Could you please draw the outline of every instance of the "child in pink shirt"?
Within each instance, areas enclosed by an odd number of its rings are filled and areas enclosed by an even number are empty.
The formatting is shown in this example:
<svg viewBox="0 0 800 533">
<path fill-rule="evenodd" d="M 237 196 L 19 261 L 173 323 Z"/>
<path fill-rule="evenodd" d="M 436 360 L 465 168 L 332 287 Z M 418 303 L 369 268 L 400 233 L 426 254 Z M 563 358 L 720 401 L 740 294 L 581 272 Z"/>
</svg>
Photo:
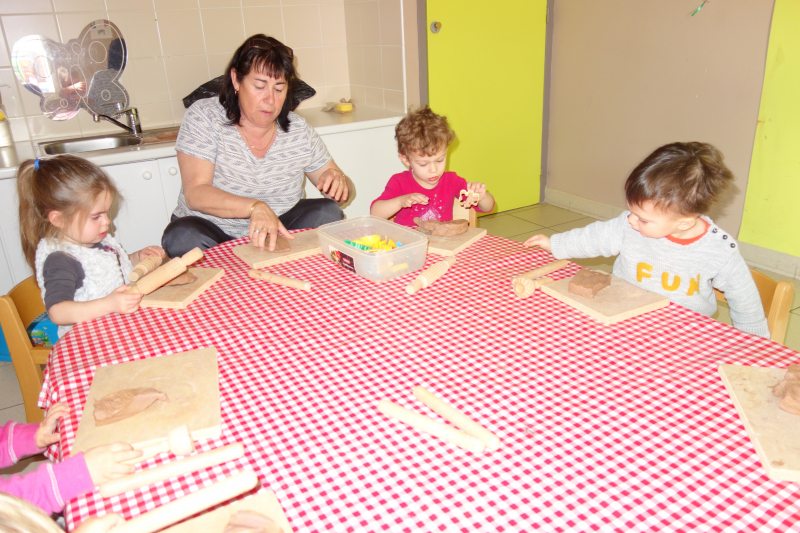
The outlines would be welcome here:
<svg viewBox="0 0 800 533">
<path fill-rule="evenodd" d="M 485 183 L 468 182 L 454 172 L 445 172 L 448 145 L 455 139 L 455 133 L 450 129 L 445 117 L 435 114 L 427 105 L 415 111 L 412 111 L 399 122 L 395 130 L 398 143 L 399 158 L 409 170 L 392 176 L 381 196 L 371 204 L 370 214 L 377 217 L 388 219 L 394 216 L 395 223 L 415 228 L 414 219 L 449 221 L 453 219 L 453 202 L 464 189 L 478 194 L 477 212 L 490 212 L 494 207 L 494 198 L 486 189 Z"/>
<path fill-rule="evenodd" d="M 47 462 L 30 474 L 0 477 L 0 491 L 17 496 L 34 504 L 50 514 L 61 512 L 68 501 L 79 495 L 93 490 L 95 486 L 134 472 L 134 466 L 122 462 L 141 456 L 142 450 L 134 450 L 126 442 L 92 448 L 85 453 L 79 453 L 55 464 Z M 45 448 L 59 441 L 61 436 L 56 431 L 59 419 L 71 410 L 65 404 L 58 403 L 53 405 L 43 422 L 39 424 L 23 424 L 11 421 L 0 428 L 0 469 L 15 464 L 22 458 L 43 452 Z"/>
</svg>

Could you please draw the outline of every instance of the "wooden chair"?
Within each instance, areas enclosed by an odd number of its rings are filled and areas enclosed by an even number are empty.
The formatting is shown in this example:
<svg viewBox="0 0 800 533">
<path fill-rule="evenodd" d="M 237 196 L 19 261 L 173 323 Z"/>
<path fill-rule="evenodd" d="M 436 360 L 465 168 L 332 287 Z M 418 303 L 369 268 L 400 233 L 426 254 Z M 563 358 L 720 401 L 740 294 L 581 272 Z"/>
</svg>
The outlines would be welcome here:
<svg viewBox="0 0 800 533">
<path fill-rule="evenodd" d="M 43 418 L 44 412 L 38 406 L 38 398 L 43 382 L 43 374 L 41 366 L 47 363 L 50 348 L 33 347 L 26 330 L 26 325 L 46 310 L 41 298 L 41 293 L 33 275 L 15 286 L 7 295 L 0 297 L 0 324 L 11 355 L 12 362 L 18 378 L 24 402 L 27 423 L 40 422 Z"/>
<path fill-rule="evenodd" d="M 771 340 L 784 344 L 788 321 L 794 289 L 794 285 L 787 281 L 777 282 L 761 273 L 751 269 L 751 273 L 757 286 L 765 313 L 767 317 Z M 727 302 L 723 293 L 715 289 L 717 301 Z"/>
<path fill-rule="evenodd" d="M 453 220 L 458 220 L 465 219 L 469 221 L 469 227 L 477 227 L 477 214 L 475 209 L 469 209 L 462 207 L 458 200 L 459 199 L 455 199 L 453 209 Z"/>
</svg>

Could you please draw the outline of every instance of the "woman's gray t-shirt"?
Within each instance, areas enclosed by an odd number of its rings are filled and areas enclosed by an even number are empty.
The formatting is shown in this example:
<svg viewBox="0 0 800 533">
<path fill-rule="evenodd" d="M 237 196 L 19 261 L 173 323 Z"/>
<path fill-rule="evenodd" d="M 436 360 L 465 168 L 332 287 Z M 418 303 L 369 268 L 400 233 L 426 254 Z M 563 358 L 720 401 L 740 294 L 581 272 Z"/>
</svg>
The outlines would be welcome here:
<svg viewBox="0 0 800 533">
<path fill-rule="evenodd" d="M 313 128 L 301 117 L 293 112 L 289 114 L 290 122 L 289 130 L 285 132 L 278 126 L 275 141 L 263 159 L 253 156 L 235 125 L 227 125 L 228 120 L 224 109 L 216 97 L 196 101 L 186 112 L 176 141 L 176 151 L 214 163 L 213 187 L 238 196 L 265 201 L 278 216 L 287 212 L 304 196 L 304 174 L 319 170 L 332 159 L 323 142 Z M 224 232 L 234 238 L 248 235 L 249 219 L 226 219 L 191 210 L 187 205 L 182 189 L 173 215 L 178 217 L 198 216 L 213 222 Z"/>
</svg>

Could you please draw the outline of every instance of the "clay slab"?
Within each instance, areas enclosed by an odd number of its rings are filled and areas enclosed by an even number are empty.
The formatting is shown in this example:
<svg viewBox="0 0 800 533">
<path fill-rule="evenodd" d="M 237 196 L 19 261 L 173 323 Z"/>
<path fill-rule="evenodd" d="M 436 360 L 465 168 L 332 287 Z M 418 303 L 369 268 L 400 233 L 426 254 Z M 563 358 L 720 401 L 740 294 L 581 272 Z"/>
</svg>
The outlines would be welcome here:
<svg viewBox="0 0 800 533">
<path fill-rule="evenodd" d="M 545 284 L 540 288 L 543 292 L 587 314 L 593 318 L 605 324 L 612 324 L 659 309 L 669 305 L 669 299 L 637 287 L 630 283 L 612 275 L 611 284 L 602 290 L 592 299 L 570 293 L 568 285 L 572 278 L 568 278 Z"/>
<path fill-rule="evenodd" d="M 791 414 L 780 409 L 778 405 L 781 399 L 772 395 L 772 388 L 782 379 L 786 372 L 786 368 L 744 366 L 723 364 L 719 366 L 719 373 L 768 477 L 774 480 L 800 482 L 800 416 Z"/>
<path fill-rule="evenodd" d="M 233 253 L 253 269 L 262 269 L 269 266 L 286 262 L 321 253 L 321 247 L 317 229 L 307 231 L 293 234 L 294 240 L 289 241 L 292 250 L 285 252 L 269 252 L 264 250 L 260 250 L 251 244 L 237 246 L 232 249 Z"/>
<path fill-rule="evenodd" d="M 224 269 L 218 268 L 193 268 L 191 267 L 187 270 L 199 278 L 190 284 L 175 286 L 164 286 L 149 294 L 144 296 L 140 305 L 142 307 L 170 309 L 185 309 L 198 297 L 210 287 L 225 274 Z"/>
<path fill-rule="evenodd" d="M 166 439 L 171 430 L 184 423 L 188 424 L 194 440 L 221 436 L 221 418 L 216 347 L 209 347 L 196 350 L 101 367 L 96 370 L 81 418 L 72 451 L 73 454 L 101 445 L 122 441 L 127 442 L 138 448 L 158 444 Z M 170 402 L 156 401 L 146 410 L 130 418 L 101 427 L 96 426 L 93 415 L 94 401 L 111 393 L 138 387 L 151 387 L 167 394 Z"/>
<path fill-rule="evenodd" d="M 452 256 L 462 251 L 477 241 L 487 233 L 487 229 L 475 228 L 469 228 L 466 232 L 460 235 L 449 237 L 440 237 L 431 235 L 427 235 L 429 242 L 428 252 L 443 256 Z"/>
<path fill-rule="evenodd" d="M 293 533 L 279 501 L 273 491 L 267 491 L 204 514 L 172 527 L 162 530 L 162 533 L 222 533 L 231 517 L 239 511 L 244 510 L 258 512 L 272 519 L 281 528 L 284 533 Z"/>
</svg>

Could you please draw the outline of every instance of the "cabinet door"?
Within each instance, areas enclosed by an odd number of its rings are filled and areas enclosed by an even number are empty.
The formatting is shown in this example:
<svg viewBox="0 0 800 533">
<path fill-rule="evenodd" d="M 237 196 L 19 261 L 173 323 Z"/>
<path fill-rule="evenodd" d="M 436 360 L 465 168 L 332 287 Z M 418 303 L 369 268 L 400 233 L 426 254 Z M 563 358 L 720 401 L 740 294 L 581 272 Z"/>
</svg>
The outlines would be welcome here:
<svg viewBox="0 0 800 533">
<path fill-rule="evenodd" d="M 343 211 L 350 218 L 369 214 L 370 203 L 381 195 L 390 177 L 394 174 L 405 170 L 397 155 L 394 125 L 363 130 L 321 135 L 322 139 L 336 163 L 351 180 L 357 190 L 351 191 L 352 199 Z M 306 179 L 305 190 L 307 198 L 319 198 L 321 194 L 310 181 Z"/>
<path fill-rule="evenodd" d="M 16 179 L 0 180 L 0 229 L 6 257 L 7 266 L 10 270 L 11 282 L 12 286 L 31 276 L 33 272 L 25 260 L 21 245 L 19 230 L 19 222 L 18 199 L 16 189 Z M 2 291 L 0 294 L 4 294 L 8 291 Z M 0 275 L 4 275 L 1 269 Z"/>
<path fill-rule="evenodd" d="M 4 244 L 1 234 L 0 236 L 0 295 L 7 294 L 16 283 L 14 278 L 12 276 L 10 268 L 6 259 L 6 255 L 4 249 Z"/>
<path fill-rule="evenodd" d="M 180 170 L 177 157 L 158 159 L 161 178 L 161 183 L 164 197 L 167 216 L 168 222 L 177 205 L 178 197 L 182 187 Z"/>
<path fill-rule="evenodd" d="M 161 183 L 158 162 L 152 160 L 141 162 L 104 167 L 105 171 L 112 179 L 122 195 L 114 221 L 115 231 L 114 235 L 129 254 L 151 245 L 160 245 L 162 233 L 167 224 L 166 208 Z"/>
</svg>

